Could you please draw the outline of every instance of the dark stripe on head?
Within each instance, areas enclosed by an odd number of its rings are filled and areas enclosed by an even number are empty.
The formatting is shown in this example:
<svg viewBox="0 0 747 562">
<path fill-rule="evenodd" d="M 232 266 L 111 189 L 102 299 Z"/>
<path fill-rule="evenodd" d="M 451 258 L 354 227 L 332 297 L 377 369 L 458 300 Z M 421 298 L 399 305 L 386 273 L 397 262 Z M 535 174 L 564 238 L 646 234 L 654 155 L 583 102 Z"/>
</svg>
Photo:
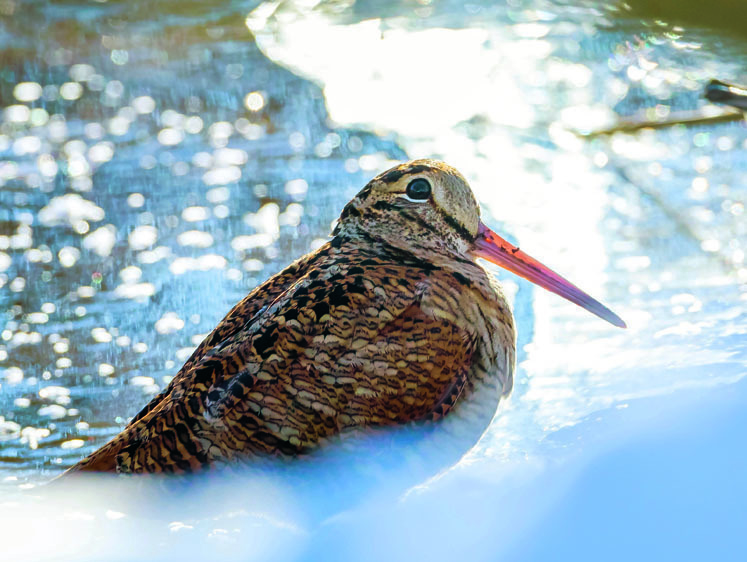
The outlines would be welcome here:
<svg viewBox="0 0 747 562">
<path fill-rule="evenodd" d="M 425 172 L 433 169 L 433 167 L 428 165 L 424 165 L 401 165 L 380 175 L 376 178 L 377 180 L 387 184 L 396 182 L 404 176 L 408 174 L 415 174 Z"/>
<path fill-rule="evenodd" d="M 385 200 L 380 200 L 375 202 L 372 206 L 374 209 L 379 210 L 384 210 L 386 211 L 395 209 L 395 206 Z"/>
<path fill-rule="evenodd" d="M 383 250 L 383 254 L 377 254 L 375 258 L 370 258 L 362 260 L 357 264 L 364 267 L 369 266 L 382 266 L 382 258 L 388 258 L 393 260 L 399 265 L 418 267 L 426 272 L 439 270 L 442 268 L 427 261 L 407 250 L 393 246 L 387 240 L 363 231 L 359 235 L 369 240 L 372 246 L 378 246 L 379 250 Z"/>
<path fill-rule="evenodd" d="M 360 217 L 361 213 L 359 209 L 354 205 L 355 199 L 348 203 L 343 209 L 337 223 L 332 232 L 332 236 L 337 236 L 341 229 L 343 222 L 350 217 Z"/>
<path fill-rule="evenodd" d="M 373 209 L 384 211 L 398 211 L 403 216 L 418 223 L 422 227 L 434 232 L 438 232 L 432 226 L 418 217 L 403 212 L 401 208 L 385 200 L 378 200 L 372 206 Z M 439 207 L 435 204 L 431 203 L 448 226 L 457 232 L 458 235 L 468 242 L 472 243 L 475 239 L 463 225 L 455 219 L 447 214 Z"/>
<path fill-rule="evenodd" d="M 361 214 L 357 207 L 350 201 L 344 208 L 340 216 L 340 221 L 344 220 L 349 216 L 357 217 L 361 216 Z"/>
<path fill-rule="evenodd" d="M 372 186 L 370 182 L 357 194 L 356 198 L 362 202 L 364 202 L 370 195 L 372 191 Z"/>
<path fill-rule="evenodd" d="M 474 236 L 458 221 L 444 212 L 442 209 L 437 207 L 439 213 L 443 219 L 450 227 L 456 231 L 458 235 L 468 242 L 473 243 L 475 240 L 476 236 Z"/>
<path fill-rule="evenodd" d="M 380 200 L 372 205 L 372 208 L 383 211 L 396 211 L 404 218 L 419 225 L 423 229 L 436 233 L 438 232 L 432 225 L 418 216 L 410 213 L 400 207 L 385 200 Z"/>
<path fill-rule="evenodd" d="M 429 223 L 416 215 L 413 215 L 403 210 L 399 210 L 400 215 L 408 220 L 413 222 L 417 224 L 422 228 L 431 232 L 438 233 L 437 229 L 435 228 Z"/>
</svg>

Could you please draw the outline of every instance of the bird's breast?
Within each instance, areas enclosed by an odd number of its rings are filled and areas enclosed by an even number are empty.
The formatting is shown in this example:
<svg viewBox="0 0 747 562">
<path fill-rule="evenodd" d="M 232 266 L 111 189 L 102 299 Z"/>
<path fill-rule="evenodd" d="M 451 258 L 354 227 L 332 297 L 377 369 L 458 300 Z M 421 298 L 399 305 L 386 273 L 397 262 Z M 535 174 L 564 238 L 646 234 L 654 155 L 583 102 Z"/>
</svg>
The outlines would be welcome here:
<svg viewBox="0 0 747 562">
<path fill-rule="evenodd" d="M 463 272 L 445 271 L 432 279 L 422 301 L 424 311 L 437 317 L 453 322 L 474 340 L 475 352 L 469 375 L 471 392 L 464 397 L 464 402 L 476 399 L 485 403 L 495 411 L 499 398 L 508 394 L 512 389 L 516 350 L 516 336 L 512 312 L 500 284 L 487 272 L 477 265 Z"/>
</svg>

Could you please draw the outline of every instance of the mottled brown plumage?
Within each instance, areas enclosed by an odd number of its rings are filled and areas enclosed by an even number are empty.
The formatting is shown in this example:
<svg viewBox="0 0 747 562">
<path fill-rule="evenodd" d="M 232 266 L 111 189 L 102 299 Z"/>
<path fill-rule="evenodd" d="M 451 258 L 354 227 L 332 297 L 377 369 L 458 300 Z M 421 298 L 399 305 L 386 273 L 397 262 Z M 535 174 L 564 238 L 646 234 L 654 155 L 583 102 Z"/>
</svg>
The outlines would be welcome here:
<svg viewBox="0 0 747 562">
<path fill-rule="evenodd" d="M 475 260 L 480 244 L 494 244 L 479 220 L 479 208 L 466 181 L 454 168 L 433 160 L 408 162 L 375 177 L 344 209 L 331 240 L 315 252 L 306 255 L 252 291 L 223 320 L 200 345 L 166 389 L 152 400 L 116 438 L 73 467 L 70 471 L 189 472 L 208 465 L 267 455 L 293 456 L 310 451 L 349 428 L 391 425 L 438 419 L 460 409 L 467 420 L 476 409 L 492 415 L 501 396 L 510 392 L 515 360 L 515 332 L 511 312 L 498 284 Z M 520 251 L 507 246 L 509 255 Z"/>
</svg>

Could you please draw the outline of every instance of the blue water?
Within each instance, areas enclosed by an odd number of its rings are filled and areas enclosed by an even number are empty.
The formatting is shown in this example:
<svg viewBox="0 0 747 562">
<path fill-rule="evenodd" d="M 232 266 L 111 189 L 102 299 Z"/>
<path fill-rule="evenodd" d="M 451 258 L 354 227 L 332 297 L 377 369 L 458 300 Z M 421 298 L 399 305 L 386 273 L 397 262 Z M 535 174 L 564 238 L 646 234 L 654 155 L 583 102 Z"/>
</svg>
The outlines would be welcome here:
<svg viewBox="0 0 747 562">
<path fill-rule="evenodd" d="M 5 2 L 0 5 L 3 64 L 0 70 L 0 519 L 0 553 L 13 560 L 192 559 L 223 556 L 260 560 L 408 559 L 529 560 L 744 560 L 747 520 L 744 439 L 747 361 L 745 223 L 747 129 L 741 121 L 665 128 L 589 139 L 578 134 L 613 126 L 618 121 L 709 110 L 700 93 L 710 77 L 747 82 L 745 41 L 717 30 L 637 20 L 595 2 L 433 2 L 272 3 L 179 4 Z M 497 272 L 513 301 L 519 332 L 519 362 L 514 390 L 478 444 L 468 451 L 441 450 L 437 436 L 405 430 L 367 438 L 310 463 L 200 479 L 184 484 L 97 480 L 76 489 L 45 488 L 44 483 L 112 437 L 173 375 L 197 343 L 248 290 L 324 240 L 344 203 L 372 176 L 397 160 L 434 156 L 457 166 L 473 185 L 487 223 L 618 311 L 630 327 L 622 332 L 506 273 Z"/>
</svg>

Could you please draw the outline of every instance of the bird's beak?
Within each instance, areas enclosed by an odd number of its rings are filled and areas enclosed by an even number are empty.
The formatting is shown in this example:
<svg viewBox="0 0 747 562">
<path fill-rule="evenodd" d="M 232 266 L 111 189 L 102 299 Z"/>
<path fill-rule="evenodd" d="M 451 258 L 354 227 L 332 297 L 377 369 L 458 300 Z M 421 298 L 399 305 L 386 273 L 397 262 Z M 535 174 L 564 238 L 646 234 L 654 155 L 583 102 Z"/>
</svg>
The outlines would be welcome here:
<svg viewBox="0 0 747 562">
<path fill-rule="evenodd" d="M 485 259 L 510 271 L 578 305 L 618 327 L 626 328 L 625 322 L 617 315 L 602 304 L 553 271 L 508 242 L 480 222 L 476 239 L 473 250 L 473 255 Z"/>
</svg>

